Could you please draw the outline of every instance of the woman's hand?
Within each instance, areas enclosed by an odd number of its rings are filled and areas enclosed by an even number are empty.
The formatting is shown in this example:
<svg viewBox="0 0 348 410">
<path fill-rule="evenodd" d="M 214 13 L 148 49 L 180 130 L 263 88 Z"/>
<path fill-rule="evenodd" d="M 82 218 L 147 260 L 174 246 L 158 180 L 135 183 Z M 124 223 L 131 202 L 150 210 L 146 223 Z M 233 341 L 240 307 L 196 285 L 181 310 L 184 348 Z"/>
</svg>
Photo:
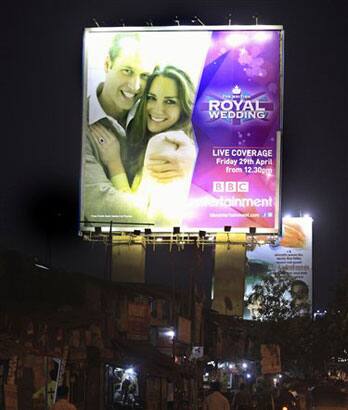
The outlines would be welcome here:
<svg viewBox="0 0 348 410">
<path fill-rule="evenodd" d="M 196 158 L 197 155 L 195 146 L 192 140 L 182 131 L 168 131 L 157 135 L 151 138 L 148 144 L 145 157 L 144 166 L 151 176 L 159 182 L 164 183 L 169 183 L 175 180 L 191 175 Z"/>
<path fill-rule="evenodd" d="M 108 170 L 109 176 L 110 178 L 118 174 L 125 173 L 121 158 L 120 148 L 120 144 L 116 136 L 102 125 L 97 123 L 96 123 L 88 127 L 92 136 L 96 143 L 97 148 L 100 156 L 101 161 Z"/>
</svg>

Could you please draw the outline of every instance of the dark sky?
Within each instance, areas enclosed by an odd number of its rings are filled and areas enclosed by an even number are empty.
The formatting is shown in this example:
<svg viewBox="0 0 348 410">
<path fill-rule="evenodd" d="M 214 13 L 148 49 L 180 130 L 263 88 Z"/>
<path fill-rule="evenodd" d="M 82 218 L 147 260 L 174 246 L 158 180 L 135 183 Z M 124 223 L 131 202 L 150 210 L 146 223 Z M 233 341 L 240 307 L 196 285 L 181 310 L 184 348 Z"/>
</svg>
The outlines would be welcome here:
<svg viewBox="0 0 348 410">
<path fill-rule="evenodd" d="M 103 26 L 118 26 L 122 18 L 127 25 L 143 26 L 150 19 L 157 25 L 172 25 L 176 15 L 184 24 L 197 14 L 205 24 L 226 24 L 230 12 L 233 24 L 251 24 L 256 13 L 259 17 L 259 24 L 282 24 L 285 30 L 285 75 L 282 204 L 283 213 L 310 213 L 314 219 L 314 264 L 315 304 L 321 308 L 328 300 L 329 290 L 342 270 L 347 269 L 347 186 L 347 131 L 344 127 L 348 113 L 346 101 L 347 85 L 347 40 L 346 27 L 348 16 L 344 1 L 200 1 L 147 2 L 117 1 L 46 1 L 14 2 L 2 11 L 1 81 L 3 90 L 2 131 L 3 148 L 1 158 L 3 167 L 0 209 L 0 240 L 3 245 L 43 259 L 48 258 L 50 248 L 53 263 L 66 269 L 99 273 L 103 273 L 103 248 L 80 242 L 77 234 L 80 160 L 82 92 L 82 37 L 84 27 L 94 26 L 93 17 Z"/>
</svg>

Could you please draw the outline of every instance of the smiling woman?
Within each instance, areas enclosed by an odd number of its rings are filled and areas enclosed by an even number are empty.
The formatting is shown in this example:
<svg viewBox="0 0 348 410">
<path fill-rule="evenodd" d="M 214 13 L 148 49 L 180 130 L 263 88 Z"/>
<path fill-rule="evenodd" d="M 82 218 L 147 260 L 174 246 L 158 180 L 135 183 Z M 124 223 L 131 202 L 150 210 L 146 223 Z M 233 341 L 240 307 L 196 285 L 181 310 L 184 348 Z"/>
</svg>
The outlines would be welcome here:
<svg viewBox="0 0 348 410">
<path fill-rule="evenodd" d="M 178 94 L 178 89 L 174 80 L 163 76 L 157 76 L 154 80 L 147 96 L 147 125 L 148 130 L 153 133 L 158 133 L 170 128 L 179 120 L 180 114 L 180 108 Z"/>
<path fill-rule="evenodd" d="M 179 213 L 180 204 L 185 204 L 197 153 L 196 146 L 192 136 L 191 116 L 195 92 L 200 80 L 201 70 L 210 42 L 211 32 L 162 31 L 142 30 L 91 30 L 86 31 L 85 43 L 86 67 L 84 79 L 85 110 L 82 178 L 81 219 L 86 226 L 90 224 L 112 223 L 130 227 L 143 224 L 171 229 L 182 222 L 184 212 Z M 161 217 L 158 221 L 163 205 L 167 216 L 174 213 L 169 210 L 174 207 L 177 218 Z M 159 198 L 168 198 L 170 203 L 158 201 Z"/>
<path fill-rule="evenodd" d="M 101 159 L 108 172 L 109 178 L 116 189 L 129 194 L 134 194 L 134 200 L 141 205 L 150 217 L 155 220 L 157 225 L 162 225 L 177 223 L 182 215 L 182 207 L 186 200 L 196 156 L 196 148 L 192 137 L 191 116 L 194 94 L 194 88 L 190 79 L 185 72 L 173 66 L 167 66 L 161 69 L 157 67 L 149 77 L 134 118 L 127 130 L 127 142 L 121 149 L 114 138 L 103 137 L 104 144 L 98 146 Z"/>
<path fill-rule="evenodd" d="M 153 73 L 149 76 L 144 92 L 144 96 L 141 100 L 135 117 L 130 126 L 130 132 L 127 136 L 128 142 L 128 156 L 129 164 L 132 164 L 126 172 L 130 174 L 130 178 L 142 171 L 148 141 L 156 134 L 171 130 L 182 130 L 193 143 L 192 134 L 191 117 L 194 95 L 194 87 L 188 75 L 183 71 L 173 66 L 167 66 L 163 68 L 156 68 Z"/>
</svg>

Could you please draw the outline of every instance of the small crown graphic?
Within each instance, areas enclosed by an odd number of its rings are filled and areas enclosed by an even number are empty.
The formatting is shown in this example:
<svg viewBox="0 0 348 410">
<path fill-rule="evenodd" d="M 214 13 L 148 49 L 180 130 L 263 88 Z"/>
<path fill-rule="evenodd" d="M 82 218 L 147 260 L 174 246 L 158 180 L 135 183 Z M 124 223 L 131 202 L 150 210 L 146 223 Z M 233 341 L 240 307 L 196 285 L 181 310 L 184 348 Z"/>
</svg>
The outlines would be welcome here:
<svg viewBox="0 0 348 410">
<path fill-rule="evenodd" d="M 241 94 L 241 90 L 239 86 L 237 84 L 232 90 L 232 94 L 237 95 Z"/>
</svg>

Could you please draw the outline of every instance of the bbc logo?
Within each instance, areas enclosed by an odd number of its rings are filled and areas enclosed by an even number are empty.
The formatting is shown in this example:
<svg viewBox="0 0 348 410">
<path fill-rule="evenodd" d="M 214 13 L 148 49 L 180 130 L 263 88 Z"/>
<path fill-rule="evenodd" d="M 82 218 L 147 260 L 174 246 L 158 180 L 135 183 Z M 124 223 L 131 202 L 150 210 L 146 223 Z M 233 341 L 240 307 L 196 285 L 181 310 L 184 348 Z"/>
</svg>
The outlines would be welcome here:
<svg viewBox="0 0 348 410">
<path fill-rule="evenodd" d="M 237 181 L 239 182 L 233 181 L 213 181 L 213 192 L 221 193 L 226 192 L 249 192 L 249 182 L 245 181 Z"/>
</svg>

